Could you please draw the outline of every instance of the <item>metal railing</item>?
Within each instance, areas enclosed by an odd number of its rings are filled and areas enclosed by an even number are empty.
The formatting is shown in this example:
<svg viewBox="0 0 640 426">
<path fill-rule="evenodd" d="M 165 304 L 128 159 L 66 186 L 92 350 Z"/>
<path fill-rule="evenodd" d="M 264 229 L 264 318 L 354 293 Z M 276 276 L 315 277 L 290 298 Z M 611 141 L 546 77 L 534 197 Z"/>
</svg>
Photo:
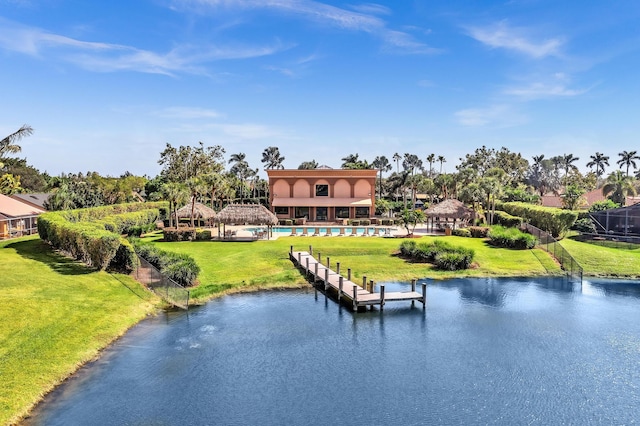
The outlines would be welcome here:
<svg viewBox="0 0 640 426">
<path fill-rule="evenodd" d="M 31 216 L 23 216 L 16 218 L 12 218 L 0 219 L 0 240 L 35 234 L 38 232 L 37 227 L 37 221 L 38 215 L 33 215 Z"/>
<path fill-rule="evenodd" d="M 535 236 L 538 240 L 538 246 L 552 255 L 560 264 L 562 268 L 566 273 L 568 277 L 577 279 L 582 283 L 583 273 L 583 269 L 581 266 L 559 242 L 550 234 L 534 226 L 527 223 L 523 223 L 522 227 L 525 231 Z"/>
<path fill-rule="evenodd" d="M 186 289 L 182 286 L 169 278 L 165 277 L 160 271 L 142 257 L 138 256 L 140 265 L 136 270 L 134 274 L 136 279 L 144 284 L 162 298 L 173 305 L 186 310 L 189 305 L 190 291 Z"/>
</svg>

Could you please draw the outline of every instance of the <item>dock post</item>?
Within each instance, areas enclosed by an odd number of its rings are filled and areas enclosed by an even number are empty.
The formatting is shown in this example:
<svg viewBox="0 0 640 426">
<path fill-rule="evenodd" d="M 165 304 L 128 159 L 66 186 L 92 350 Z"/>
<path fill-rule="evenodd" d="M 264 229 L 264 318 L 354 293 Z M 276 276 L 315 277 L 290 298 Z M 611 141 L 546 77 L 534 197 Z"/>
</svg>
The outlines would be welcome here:
<svg viewBox="0 0 640 426">
<path fill-rule="evenodd" d="M 302 266 L 301 261 L 301 252 L 298 252 L 298 265 L 301 266 Z"/>
<path fill-rule="evenodd" d="M 322 253 L 318 252 L 318 256 L 317 258 L 319 263 L 321 264 L 321 258 L 322 260 L 321 254 Z"/>
<path fill-rule="evenodd" d="M 370 280 L 369 285 L 369 291 L 370 293 L 374 293 L 374 280 Z"/>
<path fill-rule="evenodd" d="M 311 256 L 307 256 L 306 259 L 306 264 L 305 277 L 307 277 L 308 276 L 310 271 L 309 264 L 309 257 Z"/>
<path fill-rule="evenodd" d="M 329 271 L 328 267 L 326 268 L 325 269 L 325 291 L 328 290 L 329 286 Z"/>
<path fill-rule="evenodd" d="M 319 262 L 316 262 L 315 265 L 314 284 L 315 283 L 318 277 L 318 268 Z"/>
<path fill-rule="evenodd" d="M 290 254 L 293 254 L 293 250 L 294 246 L 292 244 L 290 247 Z"/>
<path fill-rule="evenodd" d="M 330 268 L 330 257 L 328 256 L 325 258 L 327 259 L 326 263 L 326 267 L 329 268 Z"/>
<path fill-rule="evenodd" d="M 347 274 L 347 280 L 350 281 L 351 281 L 351 268 L 348 268 L 347 272 L 348 276 Z"/>
<path fill-rule="evenodd" d="M 337 270 L 336 271 L 339 276 L 340 274 L 340 262 L 337 262 L 336 265 Z"/>
<path fill-rule="evenodd" d="M 380 294 L 381 298 L 380 309 L 382 310 L 384 309 L 385 299 L 385 285 L 383 284 L 381 284 L 380 289 Z"/>
<path fill-rule="evenodd" d="M 423 305 L 423 309 L 427 308 L 426 307 L 426 283 L 422 283 L 422 295 L 423 295 L 422 299 Z"/>
<path fill-rule="evenodd" d="M 343 278 L 341 275 L 339 278 L 338 299 L 338 302 L 339 304 L 342 296 L 343 290 Z"/>
<path fill-rule="evenodd" d="M 353 286 L 353 308 L 357 313 L 357 294 L 358 288 L 357 286 Z"/>
<path fill-rule="evenodd" d="M 414 292 L 416 291 L 416 279 L 412 279 L 411 282 L 411 291 Z M 415 302 L 413 299 L 411 302 L 411 307 L 413 308 L 415 306 Z"/>
<path fill-rule="evenodd" d="M 364 289 L 366 289 L 367 277 L 365 276 L 367 275 L 363 276 L 362 287 Z"/>
<path fill-rule="evenodd" d="M 312 245 L 309 245 L 309 253 L 311 257 L 313 254 L 313 249 Z"/>
</svg>

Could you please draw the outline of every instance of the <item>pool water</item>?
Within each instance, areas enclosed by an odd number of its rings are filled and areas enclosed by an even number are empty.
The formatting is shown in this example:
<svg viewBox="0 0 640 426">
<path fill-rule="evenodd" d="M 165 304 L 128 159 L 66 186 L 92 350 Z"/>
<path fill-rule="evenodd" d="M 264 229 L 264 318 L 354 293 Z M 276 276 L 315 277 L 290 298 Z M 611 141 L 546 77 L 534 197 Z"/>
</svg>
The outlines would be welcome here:
<svg viewBox="0 0 640 426">
<path fill-rule="evenodd" d="M 314 289 L 227 296 L 186 312 L 169 312 L 140 323 L 109 349 L 100 360 L 87 367 L 46 399 L 27 424 L 65 425 L 72 424 L 125 424 L 312 425 L 537 424 L 630 424 L 638 421 L 640 398 L 640 282 L 586 281 L 580 285 L 558 277 L 533 279 L 458 279 L 447 281 L 427 281 L 427 310 L 404 301 L 386 305 L 385 310 L 354 313 Z M 389 290 L 406 289 L 409 283 L 387 283 Z"/>
</svg>

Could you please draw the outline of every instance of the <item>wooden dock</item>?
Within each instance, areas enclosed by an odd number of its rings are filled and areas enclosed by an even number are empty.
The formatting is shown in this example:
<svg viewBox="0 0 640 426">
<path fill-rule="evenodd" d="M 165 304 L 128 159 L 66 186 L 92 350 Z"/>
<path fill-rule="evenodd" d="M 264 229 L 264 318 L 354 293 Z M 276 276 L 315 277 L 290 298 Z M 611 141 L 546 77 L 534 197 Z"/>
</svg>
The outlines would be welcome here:
<svg viewBox="0 0 640 426">
<path fill-rule="evenodd" d="M 349 268 L 345 278 L 340 272 L 340 263 L 336 263 L 336 271 L 330 269 L 330 260 L 328 256 L 325 266 L 313 256 L 311 245 L 308 251 L 294 251 L 292 245 L 289 254 L 290 260 L 305 273 L 306 277 L 310 279 L 314 285 L 318 283 L 324 286 L 325 292 L 332 291 L 337 294 L 338 302 L 343 300 L 352 304 L 354 311 L 369 306 L 379 305 L 381 310 L 384 308 L 385 303 L 395 301 L 411 301 L 413 307 L 415 301 L 423 303 L 423 310 L 426 306 L 426 284 L 422 283 L 422 294 L 416 291 L 416 280 L 412 280 L 412 290 L 405 292 L 385 292 L 385 286 L 381 283 L 379 292 L 375 292 L 375 284 L 372 279 L 368 284 L 366 276 L 363 275 L 362 286 L 351 281 L 351 272 Z"/>
</svg>

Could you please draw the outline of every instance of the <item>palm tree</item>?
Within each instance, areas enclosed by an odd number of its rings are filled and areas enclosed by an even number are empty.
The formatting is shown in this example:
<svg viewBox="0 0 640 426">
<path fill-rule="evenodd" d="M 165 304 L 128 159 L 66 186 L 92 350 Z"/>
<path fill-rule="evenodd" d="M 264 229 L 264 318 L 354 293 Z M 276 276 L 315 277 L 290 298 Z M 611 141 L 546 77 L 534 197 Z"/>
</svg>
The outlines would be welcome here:
<svg viewBox="0 0 640 426">
<path fill-rule="evenodd" d="M 238 187 L 240 195 L 240 200 L 241 204 L 244 204 L 244 195 L 246 184 L 247 179 L 257 173 L 254 170 L 250 168 L 248 162 L 245 160 L 247 156 L 243 153 L 239 153 L 237 154 L 232 154 L 230 157 L 229 164 L 234 163 L 230 170 L 231 173 L 235 175 L 238 179 Z"/>
<path fill-rule="evenodd" d="M 281 156 L 280 152 L 278 147 L 270 146 L 264 150 L 262 154 L 262 158 L 261 162 L 265 164 L 265 169 L 284 169 L 284 166 L 282 164 L 286 157 Z"/>
<path fill-rule="evenodd" d="M 17 153 L 21 151 L 21 147 L 18 145 L 16 143 L 23 138 L 32 134 L 33 130 L 30 126 L 25 124 L 19 129 L 15 132 L 1 140 L 0 141 L 0 159 L 4 157 L 5 154 L 12 153 Z"/>
<path fill-rule="evenodd" d="M 170 182 L 162 185 L 162 189 L 161 190 L 165 199 L 169 202 L 170 213 L 169 222 L 169 226 L 173 227 L 175 220 L 175 225 L 177 228 L 177 206 L 183 203 L 187 198 L 189 193 L 188 189 L 184 183 Z"/>
<path fill-rule="evenodd" d="M 436 160 L 435 154 L 431 153 L 426 158 L 426 160 L 429 164 L 429 178 L 432 178 L 432 166 L 433 164 Z"/>
<path fill-rule="evenodd" d="M 632 151 L 628 152 L 624 151 L 618 154 L 622 158 L 616 162 L 622 170 L 622 166 L 626 166 L 626 176 L 629 176 L 629 169 L 630 165 L 633 165 L 634 170 L 637 168 L 635 160 L 640 160 L 640 156 L 637 155 L 637 151 Z"/>
<path fill-rule="evenodd" d="M 382 173 L 391 170 L 392 167 L 389 162 L 386 156 L 377 156 L 372 163 L 373 167 L 377 168 L 380 174 L 379 187 L 379 198 L 382 198 Z"/>
<path fill-rule="evenodd" d="M 447 161 L 446 160 L 444 156 L 440 155 L 439 157 L 438 155 L 437 161 L 440 162 L 440 174 L 442 174 L 442 171 L 443 163 Z"/>
<path fill-rule="evenodd" d="M 397 162 L 396 163 L 396 173 L 399 173 L 399 162 L 402 158 L 399 153 L 396 152 L 393 156 L 393 161 Z"/>
<path fill-rule="evenodd" d="M 599 152 L 596 152 L 595 155 L 591 155 L 590 157 L 592 161 L 586 164 L 587 167 L 592 168 L 595 166 L 595 173 L 598 178 L 604 174 L 604 166 L 610 166 L 608 161 L 610 157 L 603 154 Z"/>
<path fill-rule="evenodd" d="M 577 168 L 573 163 L 579 160 L 579 157 L 574 157 L 573 154 L 565 154 L 561 157 L 562 159 L 562 163 L 561 163 L 565 171 L 565 180 L 570 170 L 577 170 Z"/>
<path fill-rule="evenodd" d="M 616 170 L 607 177 L 605 185 L 602 187 L 603 195 L 622 206 L 626 205 L 626 197 L 629 195 L 635 195 L 636 193 L 632 178 L 623 174 L 620 170 Z"/>
<path fill-rule="evenodd" d="M 207 191 L 208 187 L 204 180 L 198 177 L 194 177 L 187 180 L 185 184 L 189 192 L 191 198 L 191 202 L 190 223 L 192 228 L 195 227 L 194 219 L 195 209 L 195 204 L 197 199 L 199 195 Z"/>
<path fill-rule="evenodd" d="M 299 170 L 306 170 L 317 169 L 319 165 L 315 160 L 310 160 L 312 161 L 305 161 L 301 163 L 298 167 Z"/>
</svg>

